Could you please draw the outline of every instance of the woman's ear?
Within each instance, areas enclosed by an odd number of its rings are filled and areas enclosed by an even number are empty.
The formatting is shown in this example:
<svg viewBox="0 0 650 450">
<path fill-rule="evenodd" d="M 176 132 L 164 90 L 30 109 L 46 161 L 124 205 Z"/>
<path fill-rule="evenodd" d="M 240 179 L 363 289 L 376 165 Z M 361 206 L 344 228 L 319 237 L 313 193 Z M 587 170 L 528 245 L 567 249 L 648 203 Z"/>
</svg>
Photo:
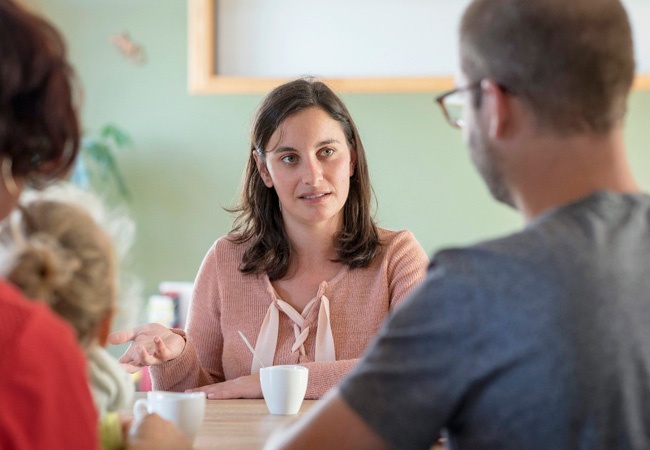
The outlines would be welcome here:
<svg viewBox="0 0 650 450">
<path fill-rule="evenodd" d="M 262 158 L 257 151 L 253 150 L 253 156 L 259 173 L 265 185 L 269 188 L 273 187 L 272 179 L 269 173 L 265 163 Z"/>
<path fill-rule="evenodd" d="M 356 149 L 352 148 L 350 150 L 351 155 L 350 160 L 350 172 L 349 177 L 350 177 L 354 176 L 357 159 L 357 154 Z"/>
</svg>

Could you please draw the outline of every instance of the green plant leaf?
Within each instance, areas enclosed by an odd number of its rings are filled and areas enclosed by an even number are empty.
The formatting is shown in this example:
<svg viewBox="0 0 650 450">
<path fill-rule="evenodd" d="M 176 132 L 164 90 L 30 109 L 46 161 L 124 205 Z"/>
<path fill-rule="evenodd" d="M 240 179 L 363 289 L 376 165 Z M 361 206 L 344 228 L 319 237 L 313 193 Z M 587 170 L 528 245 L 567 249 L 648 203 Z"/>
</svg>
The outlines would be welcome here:
<svg viewBox="0 0 650 450">
<path fill-rule="evenodd" d="M 112 140 L 118 148 L 123 148 L 131 145 L 132 143 L 130 136 L 120 128 L 113 124 L 108 124 L 103 127 L 100 134 L 102 138 L 108 140 Z"/>
<path fill-rule="evenodd" d="M 81 149 L 81 155 L 84 162 L 77 170 L 84 171 L 87 178 L 98 178 L 101 183 L 107 183 L 112 178 L 120 195 L 129 201 L 131 195 L 123 176 L 119 169 L 115 155 L 116 150 L 128 147 L 132 145 L 132 141 L 129 135 L 119 127 L 113 124 L 104 125 L 97 136 L 87 135 L 82 138 Z"/>
</svg>

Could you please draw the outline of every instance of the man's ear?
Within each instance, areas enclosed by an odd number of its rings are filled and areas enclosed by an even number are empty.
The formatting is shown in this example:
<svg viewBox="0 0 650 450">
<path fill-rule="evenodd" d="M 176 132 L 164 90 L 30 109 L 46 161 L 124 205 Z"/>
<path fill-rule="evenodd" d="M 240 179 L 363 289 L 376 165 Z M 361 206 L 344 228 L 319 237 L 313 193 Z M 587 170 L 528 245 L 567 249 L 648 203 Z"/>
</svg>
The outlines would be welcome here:
<svg viewBox="0 0 650 450">
<path fill-rule="evenodd" d="M 483 92 L 483 96 L 484 108 L 487 110 L 489 119 L 488 128 L 488 136 L 492 139 L 499 139 L 503 137 L 509 123 L 512 119 L 512 113 L 513 113 L 510 96 L 505 92 L 503 88 L 493 81 L 488 79 L 481 80 L 481 88 Z"/>
<path fill-rule="evenodd" d="M 260 156 L 257 151 L 253 150 L 253 156 L 255 160 L 258 171 L 265 185 L 269 188 L 273 187 L 272 179 L 269 173 L 265 163 Z"/>
</svg>

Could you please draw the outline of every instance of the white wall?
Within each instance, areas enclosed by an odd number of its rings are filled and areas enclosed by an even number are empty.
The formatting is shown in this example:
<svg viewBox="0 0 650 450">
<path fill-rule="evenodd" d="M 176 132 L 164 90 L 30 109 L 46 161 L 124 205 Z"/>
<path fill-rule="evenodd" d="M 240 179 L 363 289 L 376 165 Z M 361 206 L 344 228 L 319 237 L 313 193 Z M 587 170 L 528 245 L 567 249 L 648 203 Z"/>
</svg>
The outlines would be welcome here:
<svg viewBox="0 0 650 450">
<path fill-rule="evenodd" d="M 215 46 L 218 73 L 223 76 L 293 77 L 310 74 L 328 78 L 341 77 L 370 77 L 375 76 L 396 77 L 454 75 L 457 69 L 457 28 L 463 10 L 471 0 L 330 0 L 323 2 L 300 0 L 218 0 L 216 11 L 217 42 Z M 650 73 L 650 0 L 622 0 L 631 16 L 637 47 L 637 62 L 640 73 Z"/>
</svg>

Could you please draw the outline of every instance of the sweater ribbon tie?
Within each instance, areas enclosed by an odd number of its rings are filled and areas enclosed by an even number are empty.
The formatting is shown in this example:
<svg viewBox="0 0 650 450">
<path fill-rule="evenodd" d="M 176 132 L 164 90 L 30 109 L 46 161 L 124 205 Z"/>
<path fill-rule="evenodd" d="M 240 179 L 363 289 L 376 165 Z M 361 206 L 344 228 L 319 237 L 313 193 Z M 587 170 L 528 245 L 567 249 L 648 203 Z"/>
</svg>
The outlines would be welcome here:
<svg viewBox="0 0 650 450">
<path fill-rule="evenodd" d="M 299 355 L 305 355 L 304 344 L 309 335 L 310 327 L 306 325 L 305 317 L 320 298 L 315 296 L 305 307 L 302 314 L 297 311 L 289 304 L 283 300 L 277 299 L 270 304 L 259 332 L 255 346 L 255 350 L 266 367 L 273 365 L 277 344 L 280 311 L 284 313 L 292 322 L 295 341 L 292 347 L 292 353 L 299 352 Z M 336 361 L 333 335 L 330 320 L 330 310 L 329 299 L 322 294 L 320 301 L 315 343 L 315 362 Z M 260 365 L 257 360 L 253 358 L 251 368 L 251 374 L 259 373 Z"/>
</svg>

